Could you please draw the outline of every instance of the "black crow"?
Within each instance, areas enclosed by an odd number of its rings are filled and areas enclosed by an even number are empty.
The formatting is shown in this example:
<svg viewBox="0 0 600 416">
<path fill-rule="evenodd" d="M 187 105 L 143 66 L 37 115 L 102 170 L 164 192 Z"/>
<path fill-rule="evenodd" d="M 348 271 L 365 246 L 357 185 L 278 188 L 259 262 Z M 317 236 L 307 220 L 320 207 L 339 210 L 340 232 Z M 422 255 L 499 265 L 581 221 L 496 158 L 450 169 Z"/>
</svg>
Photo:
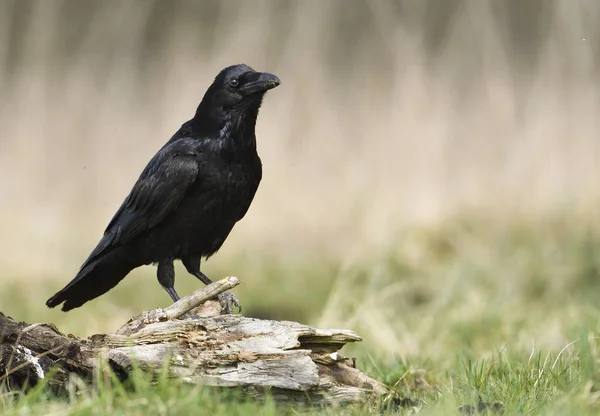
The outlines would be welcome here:
<svg viewBox="0 0 600 416">
<path fill-rule="evenodd" d="M 185 123 L 148 163 L 127 197 L 108 225 L 102 238 L 71 282 L 46 302 L 48 308 L 62 304 L 62 311 L 74 309 L 112 289 L 134 268 L 156 262 L 158 280 L 174 301 L 180 299 L 174 288 L 174 260 L 180 258 L 188 272 L 207 284 L 212 282 L 200 269 L 201 257 L 208 258 L 219 250 L 236 222 L 243 218 L 251 203 L 262 177 L 262 165 L 256 149 L 255 125 L 264 94 L 280 84 L 279 77 L 269 73 L 256 71 L 243 63 L 222 69 L 206 92 L 193 118 Z M 242 310 L 238 300 L 232 293 L 222 293 L 219 299 L 226 312 L 231 312 L 233 304 Z"/>
</svg>

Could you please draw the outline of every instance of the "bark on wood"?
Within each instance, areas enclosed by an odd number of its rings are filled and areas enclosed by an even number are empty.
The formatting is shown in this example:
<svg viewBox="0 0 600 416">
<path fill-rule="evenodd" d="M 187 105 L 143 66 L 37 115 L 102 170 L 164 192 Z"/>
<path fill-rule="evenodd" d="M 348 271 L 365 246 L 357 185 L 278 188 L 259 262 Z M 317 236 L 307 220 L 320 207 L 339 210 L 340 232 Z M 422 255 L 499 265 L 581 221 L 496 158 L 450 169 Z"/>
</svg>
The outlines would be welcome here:
<svg viewBox="0 0 600 416">
<path fill-rule="evenodd" d="M 30 325 L 18 322 L 0 313 L 0 383 L 9 389 L 22 389 L 50 376 L 49 384 L 59 390 L 66 389 L 71 375 L 75 374 L 89 383 L 103 360 L 121 377 L 126 378 L 136 366 L 147 372 L 160 372 L 167 360 L 169 375 L 187 382 L 222 388 L 231 387 L 243 387 L 246 392 L 260 397 L 268 389 L 276 400 L 314 403 L 354 403 L 381 396 L 389 391 L 385 386 L 354 368 L 353 360 L 342 357 L 338 352 L 346 343 L 360 341 L 360 337 L 352 331 L 341 329 L 319 329 L 294 322 L 262 320 L 235 315 L 214 315 L 221 312 L 218 302 L 208 300 L 240 283 L 236 277 L 230 277 L 202 288 L 167 308 L 148 311 L 132 319 L 114 333 L 94 335 L 86 339 L 63 335 L 54 325 L 38 323 Z M 187 319 L 175 319 L 190 312 L 194 314 Z"/>
</svg>

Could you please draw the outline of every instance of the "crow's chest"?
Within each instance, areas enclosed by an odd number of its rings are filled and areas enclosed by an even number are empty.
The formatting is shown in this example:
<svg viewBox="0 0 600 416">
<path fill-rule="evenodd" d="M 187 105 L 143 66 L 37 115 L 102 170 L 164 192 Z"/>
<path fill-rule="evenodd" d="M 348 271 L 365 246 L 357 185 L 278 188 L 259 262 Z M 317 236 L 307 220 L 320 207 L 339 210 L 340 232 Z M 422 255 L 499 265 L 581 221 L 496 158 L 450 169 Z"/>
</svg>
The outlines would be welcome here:
<svg viewBox="0 0 600 416">
<path fill-rule="evenodd" d="M 196 196 L 198 200 L 207 200 L 203 203 L 213 206 L 217 210 L 223 210 L 229 212 L 232 216 L 237 217 L 245 213 L 257 190 L 262 176 L 262 167 L 259 158 L 241 162 L 234 162 L 218 160 L 212 162 L 209 167 L 201 170 L 208 173 L 199 177 L 195 192 Z"/>
</svg>

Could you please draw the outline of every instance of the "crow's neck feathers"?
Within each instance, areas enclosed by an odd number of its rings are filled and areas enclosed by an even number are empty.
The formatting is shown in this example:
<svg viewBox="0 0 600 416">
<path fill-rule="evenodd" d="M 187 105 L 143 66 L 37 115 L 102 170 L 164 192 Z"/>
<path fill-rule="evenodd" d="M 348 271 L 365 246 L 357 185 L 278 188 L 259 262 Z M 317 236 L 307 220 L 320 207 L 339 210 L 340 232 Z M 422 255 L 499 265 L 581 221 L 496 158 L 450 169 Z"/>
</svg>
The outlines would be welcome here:
<svg viewBox="0 0 600 416">
<path fill-rule="evenodd" d="M 225 148 L 235 151 L 242 150 L 249 150 L 256 149 L 255 127 L 259 109 L 259 105 L 254 105 L 249 108 L 237 109 L 228 111 L 219 124 L 219 138 L 222 142 Z"/>
<path fill-rule="evenodd" d="M 245 103 L 229 108 L 216 108 L 205 98 L 198 107 L 195 116 L 190 122 L 191 128 L 196 135 L 200 137 L 219 141 L 222 148 L 226 151 L 236 153 L 251 151 L 256 151 L 255 126 L 262 98 L 249 103 Z"/>
</svg>

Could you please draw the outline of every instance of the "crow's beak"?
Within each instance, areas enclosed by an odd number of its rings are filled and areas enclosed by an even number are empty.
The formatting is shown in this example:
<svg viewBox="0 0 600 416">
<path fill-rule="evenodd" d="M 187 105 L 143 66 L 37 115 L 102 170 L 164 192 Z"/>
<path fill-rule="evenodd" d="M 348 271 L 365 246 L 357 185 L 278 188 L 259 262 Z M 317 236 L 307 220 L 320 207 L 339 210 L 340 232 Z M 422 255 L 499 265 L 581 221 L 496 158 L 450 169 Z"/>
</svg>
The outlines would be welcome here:
<svg viewBox="0 0 600 416">
<path fill-rule="evenodd" d="M 263 93 L 278 86 L 281 82 L 279 78 L 275 75 L 267 72 L 263 72 L 261 73 L 255 73 L 254 76 L 259 76 L 254 80 L 250 81 L 245 84 L 242 88 L 243 93 L 247 95 L 257 93 Z"/>
</svg>

